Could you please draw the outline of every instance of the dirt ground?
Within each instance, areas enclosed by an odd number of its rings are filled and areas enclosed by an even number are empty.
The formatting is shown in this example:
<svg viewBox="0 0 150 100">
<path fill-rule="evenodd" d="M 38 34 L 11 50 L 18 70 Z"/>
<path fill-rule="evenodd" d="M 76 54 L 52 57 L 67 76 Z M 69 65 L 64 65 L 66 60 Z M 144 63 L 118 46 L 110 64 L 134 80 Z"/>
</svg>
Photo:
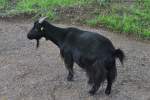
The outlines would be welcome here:
<svg viewBox="0 0 150 100">
<path fill-rule="evenodd" d="M 87 91 L 91 88 L 87 84 L 87 79 L 84 71 L 75 64 L 75 75 L 73 83 L 66 80 L 67 72 L 61 59 L 59 55 L 59 51 L 57 47 L 49 41 L 41 40 L 41 45 L 39 49 L 35 48 L 36 44 L 35 41 L 29 41 L 26 37 L 27 33 L 32 26 L 34 21 L 26 20 L 0 19 L 0 100 L 150 100 L 150 42 L 141 42 L 136 40 L 130 39 L 125 36 L 108 32 L 104 30 L 100 29 L 93 29 L 85 27 L 78 27 L 87 30 L 97 32 L 104 35 L 111 39 L 116 48 L 120 48 L 123 49 L 127 57 L 125 62 L 124 67 L 120 65 L 119 61 L 117 59 L 118 76 L 113 86 L 111 95 L 107 97 L 104 93 L 105 88 L 106 84 L 104 83 L 99 90 L 95 96 L 90 96 Z M 59 26 L 64 27 L 68 26 L 61 25 L 57 25 Z"/>
</svg>

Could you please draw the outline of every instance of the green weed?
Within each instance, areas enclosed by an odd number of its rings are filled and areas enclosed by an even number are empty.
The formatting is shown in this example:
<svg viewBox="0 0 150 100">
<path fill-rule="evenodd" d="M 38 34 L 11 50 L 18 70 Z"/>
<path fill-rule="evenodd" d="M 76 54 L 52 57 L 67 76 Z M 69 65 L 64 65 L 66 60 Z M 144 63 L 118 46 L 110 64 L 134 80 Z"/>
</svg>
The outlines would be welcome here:
<svg viewBox="0 0 150 100">
<path fill-rule="evenodd" d="M 5 9 L 6 8 L 8 4 L 8 0 L 0 0 L 0 9 Z"/>
<path fill-rule="evenodd" d="M 59 7 L 65 7 L 79 5 L 83 4 L 85 1 L 86 0 L 23 0 L 19 2 L 18 1 L 16 9 L 22 12 L 27 12 L 40 14 L 44 16 L 47 15 L 45 16 L 49 16 L 49 18 L 53 18 L 54 16 L 54 14 L 53 9 Z"/>
<path fill-rule="evenodd" d="M 94 18 L 89 19 L 85 19 L 84 23 L 94 27 L 97 26 L 104 26 L 112 30 L 117 31 L 123 33 L 133 34 L 138 36 L 141 37 L 150 39 L 150 0 L 138 0 L 134 3 L 130 5 L 130 6 L 123 3 L 115 2 L 114 2 L 111 0 L 18 0 L 15 6 L 11 7 L 12 9 L 7 11 L 11 14 L 26 13 L 33 13 L 37 15 L 35 16 L 47 16 L 51 19 L 54 19 L 55 17 L 55 9 L 57 8 L 75 6 L 81 6 L 79 5 L 89 6 L 93 4 L 93 5 L 96 10 L 92 16 L 94 16 Z M 11 5 L 9 0 L 0 0 L 0 10 L 3 10 L 8 8 L 8 6 L 12 6 Z M 91 15 L 86 15 L 89 16 Z"/>
<path fill-rule="evenodd" d="M 108 13 L 102 14 L 104 13 L 99 13 L 95 18 L 86 20 L 86 23 L 91 26 L 98 26 L 100 24 L 110 29 L 124 33 L 133 34 L 140 37 L 150 39 L 150 7 L 150 1 L 146 1 L 142 3 L 142 5 L 137 2 L 133 5 L 129 7 L 127 5 L 127 7 L 122 4 L 120 5 L 115 4 L 110 6 L 110 8 L 104 8 L 106 9 L 110 9 L 112 10 Z M 105 9 L 104 12 L 106 11 Z"/>
</svg>

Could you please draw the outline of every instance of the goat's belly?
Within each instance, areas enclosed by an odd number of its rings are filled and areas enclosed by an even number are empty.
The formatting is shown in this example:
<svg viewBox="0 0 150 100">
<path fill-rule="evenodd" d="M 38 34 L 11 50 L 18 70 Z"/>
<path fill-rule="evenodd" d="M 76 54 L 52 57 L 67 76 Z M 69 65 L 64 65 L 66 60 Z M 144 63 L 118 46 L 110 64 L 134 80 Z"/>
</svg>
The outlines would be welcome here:
<svg viewBox="0 0 150 100">
<path fill-rule="evenodd" d="M 73 58 L 74 62 L 76 62 L 79 66 L 80 62 L 80 55 L 78 54 L 73 54 Z"/>
<path fill-rule="evenodd" d="M 76 54 L 74 57 L 74 61 L 82 68 L 86 69 L 88 67 L 93 65 L 94 61 L 95 60 L 91 58 L 87 58 L 80 55 L 77 56 Z"/>
<path fill-rule="evenodd" d="M 85 68 L 87 66 L 91 66 L 94 62 L 96 58 L 97 57 L 93 54 L 88 53 L 84 52 L 81 52 L 81 51 L 77 49 L 73 49 L 72 53 L 74 62 L 76 62 L 80 67 Z"/>
</svg>

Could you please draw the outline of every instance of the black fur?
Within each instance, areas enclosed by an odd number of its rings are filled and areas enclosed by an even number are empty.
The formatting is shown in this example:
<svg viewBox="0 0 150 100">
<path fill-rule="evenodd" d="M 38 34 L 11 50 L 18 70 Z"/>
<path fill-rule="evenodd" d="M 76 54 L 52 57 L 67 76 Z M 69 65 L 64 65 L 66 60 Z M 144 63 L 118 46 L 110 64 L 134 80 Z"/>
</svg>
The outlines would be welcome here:
<svg viewBox="0 0 150 100">
<path fill-rule="evenodd" d="M 102 82 L 106 81 L 107 79 L 107 86 L 105 92 L 108 96 L 110 94 L 112 85 L 116 77 L 117 73 L 116 65 L 115 60 L 117 57 L 123 64 L 124 56 L 125 58 L 123 51 L 119 49 L 115 49 L 111 41 L 103 36 L 93 32 L 85 31 L 75 28 L 61 28 L 54 26 L 45 21 L 40 24 L 37 20 L 34 25 L 30 32 L 28 34 L 28 38 L 30 39 L 34 39 L 38 40 L 42 37 L 44 37 L 48 40 L 50 40 L 58 46 L 60 50 L 60 53 L 64 60 L 66 68 L 68 69 L 69 73 L 67 79 L 69 81 L 73 80 L 73 66 L 74 62 L 76 63 L 87 72 L 87 75 L 89 79 L 88 83 L 92 85 L 92 89 L 88 92 L 92 95 L 96 93 L 96 92 L 99 88 Z"/>
</svg>

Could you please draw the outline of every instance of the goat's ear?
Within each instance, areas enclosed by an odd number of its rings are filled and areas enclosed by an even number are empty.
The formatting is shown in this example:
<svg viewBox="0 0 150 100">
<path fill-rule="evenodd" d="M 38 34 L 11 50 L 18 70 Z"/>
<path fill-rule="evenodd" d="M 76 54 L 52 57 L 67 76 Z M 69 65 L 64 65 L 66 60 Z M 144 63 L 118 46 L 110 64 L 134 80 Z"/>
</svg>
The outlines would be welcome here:
<svg viewBox="0 0 150 100">
<path fill-rule="evenodd" d="M 41 31 L 45 30 L 44 29 L 44 27 L 41 27 Z"/>
<path fill-rule="evenodd" d="M 39 19 L 39 23 L 41 23 L 48 17 L 44 17 Z"/>
</svg>

